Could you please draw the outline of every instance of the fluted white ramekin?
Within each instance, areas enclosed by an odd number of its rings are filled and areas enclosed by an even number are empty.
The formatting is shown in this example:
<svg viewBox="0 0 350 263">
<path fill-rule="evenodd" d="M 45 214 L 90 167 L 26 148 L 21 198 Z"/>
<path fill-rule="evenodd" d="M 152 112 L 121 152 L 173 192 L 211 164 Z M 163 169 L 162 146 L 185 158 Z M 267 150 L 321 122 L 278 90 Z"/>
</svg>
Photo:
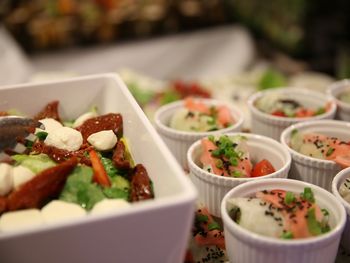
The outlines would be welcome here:
<svg viewBox="0 0 350 263">
<path fill-rule="evenodd" d="M 336 103 L 330 96 L 319 92 L 304 89 L 292 88 L 278 88 L 280 89 L 275 89 L 258 92 L 249 97 L 248 104 L 251 115 L 251 125 L 252 133 L 264 135 L 272 138 L 278 141 L 282 132 L 282 131 L 289 126 L 296 123 L 310 120 L 333 119 L 336 112 Z M 255 106 L 257 100 L 269 94 L 275 94 L 277 93 L 299 102 L 307 107 L 314 108 L 324 107 L 329 104 L 328 109 L 325 113 L 316 116 L 310 117 L 297 118 L 273 116 L 273 115 L 263 112 Z"/>
<path fill-rule="evenodd" d="M 345 209 L 347 214 L 347 220 L 345 228 L 342 235 L 341 244 L 344 249 L 349 253 L 350 253 L 350 204 L 342 198 L 340 194 L 339 193 L 339 189 L 342 184 L 345 180 L 346 178 L 350 178 L 350 168 L 347 168 L 338 173 L 334 178 L 332 184 L 332 191 L 336 198 L 341 202 Z"/>
<path fill-rule="evenodd" d="M 291 126 L 284 130 L 281 135 L 281 143 L 287 146 L 293 159 L 289 176 L 291 178 L 311 183 L 319 186 L 331 192 L 331 185 L 334 177 L 342 168 L 333 161 L 327 160 L 323 160 L 307 156 L 300 153 L 289 147 L 291 135 L 293 130 L 297 129 L 301 132 L 307 132 L 320 133 L 332 137 L 336 137 L 345 141 L 350 141 L 350 123 L 336 120 L 319 120 L 317 121 L 311 121 L 299 123 Z"/>
<path fill-rule="evenodd" d="M 199 140 L 192 144 L 188 151 L 187 156 L 190 172 L 190 178 L 195 185 L 198 191 L 198 200 L 206 206 L 211 214 L 220 218 L 220 206 L 222 199 L 227 192 L 240 184 L 247 182 L 269 178 L 287 178 L 291 163 L 291 157 L 287 148 L 278 142 L 268 137 L 246 133 L 229 133 L 228 136 L 235 135 L 241 135 L 247 137 L 247 144 L 249 148 L 249 153 L 253 161 L 259 161 L 263 159 L 269 160 L 274 167 L 276 171 L 268 175 L 259 177 L 243 178 L 236 178 L 221 176 L 205 171 L 201 167 L 199 159 L 202 152 L 201 141 Z"/>
<path fill-rule="evenodd" d="M 200 101 L 208 105 L 213 106 L 226 105 L 230 110 L 235 122 L 232 126 L 222 129 L 216 131 L 204 132 L 192 132 L 180 131 L 169 127 L 170 120 L 175 113 L 175 112 L 184 107 L 184 102 L 183 100 L 171 103 L 163 106 L 158 109 L 155 114 L 154 121 L 155 126 L 157 131 L 161 136 L 164 141 L 172 153 L 180 164 L 184 169 L 188 169 L 187 159 L 186 157 L 187 151 L 192 143 L 201 138 L 206 136 L 213 135 L 219 133 L 236 132 L 241 131 L 244 119 L 242 112 L 237 108 L 230 104 L 226 103 L 213 99 L 195 99 L 195 101 Z"/>
<path fill-rule="evenodd" d="M 337 119 L 346 121 L 350 121 L 350 104 L 339 100 L 339 96 L 342 92 L 349 91 L 350 93 L 350 80 L 348 79 L 343 79 L 345 80 L 338 81 L 330 85 L 327 91 L 333 98 L 336 102 L 337 106 L 337 110 L 336 117 Z"/>
<path fill-rule="evenodd" d="M 225 195 L 221 204 L 221 210 L 224 227 L 226 249 L 230 262 L 255 263 L 277 262 L 290 263 L 302 262 L 313 263 L 334 263 L 336 258 L 340 238 L 345 225 L 346 217 L 345 209 L 337 199 L 332 194 L 317 186 L 296 180 L 286 179 L 267 179 L 253 181 L 240 185 L 233 189 Z M 270 237 L 266 237 L 252 232 L 242 227 L 233 221 L 229 216 L 227 209 L 227 203 L 229 199 L 239 197 L 246 197 L 254 195 L 257 191 L 279 189 L 297 193 L 302 193 L 305 187 L 310 187 L 314 194 L 316 200 L 320 207 L 328 210 L 330 214 L 330 223 L 331 231 L 320 236 L 310 238 L 290 240 L 284 240 Z"/>
</svg>

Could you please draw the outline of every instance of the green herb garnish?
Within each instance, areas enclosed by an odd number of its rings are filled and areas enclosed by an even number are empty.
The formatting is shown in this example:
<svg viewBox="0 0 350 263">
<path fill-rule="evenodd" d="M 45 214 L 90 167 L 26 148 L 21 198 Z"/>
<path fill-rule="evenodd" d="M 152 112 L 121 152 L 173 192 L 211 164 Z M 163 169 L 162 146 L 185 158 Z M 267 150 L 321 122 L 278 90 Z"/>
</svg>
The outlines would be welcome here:
<svg viewBox="0 0 350 263">
<path fill-rule="evenodd" d="M 313 208 L 312 208 L 308 210 L 307 215 L 307 222 L 308 228 L 311 234 L 316 236 L 322 234 L 322 229 L 320 224 L 316 219 L 315 213 L 315 209 Z"/>
<path fill-rule="evenodd" d="M 286 232 L 284 232 L 281 236 L 282 239 L 293 239 L 294 238 L 292 232 L 288 231 Z"/>
<path fill-rule="evenodd" d="M 327 157 L 331 155 L 334 151 L 335 149 L 331 147 L 329 147 L 326 153 L 326 155 Z"/>
<path fill-rule="evenodd" d="M 220 169 L 223 167 L 223 161 L 220 159 L 219 159 L 215 161 L 216 167 Z"/>
<path fill-rule="evenodd" d="M 324 216 L 329 216 L 329 213 L 327 209 L 324 208 L 322 209 L 321 210 Z"/>
<path fill-rule="evenodd" d="M 208 222 L 208 217 L 207 215 L 197 214 L 195 218 L 195 221 L 199 223 L 206 222 Z"/>
<path fill-rule="evenodd" d="M 41 131 L 39 132 L 38 132 L 35 134 L 40 141 L 44 141 L 46 138 L 48 134 L 47 132 Z"/>
<path fill-rule="evenodd" d="M 286 192 L 285 198 L 284 200 L 287 205 L 288 205 L 294 202 L 295 201 L 295 197 L 293 193 L 291 192 Z"/>
<path fill-rule="evenodd" d="M 230 174 L 231 176 L 237 178 L 242 177 L 243 173 L 240 171 L 234 170 L 236 171 L 231 171 Z"/>
<path fill-rule="evenodd" d="M 315 115 L 319 115 L 325 113 L 326 111 L 324 107 L 320 107 L 320 109 L 319 107 L 315 113 Z"/>
<path fill-rule="evenodd" d="M 221 229 L 219 224 L 217 222 L 213 221 L 212 223 L 208 224 L 208 229 L 209 231 L 213 230 L 217 229 L 215 230 L 220 230 Z"/>
<path fill-rule="evenodd" d="M 304 190 L 304 192 L 300 195 L 302 199 L 303 199 L 312 203 L 316 202 L 315 201 L 314 195 L 310 187 L 305 187 Z"/>
</svg>

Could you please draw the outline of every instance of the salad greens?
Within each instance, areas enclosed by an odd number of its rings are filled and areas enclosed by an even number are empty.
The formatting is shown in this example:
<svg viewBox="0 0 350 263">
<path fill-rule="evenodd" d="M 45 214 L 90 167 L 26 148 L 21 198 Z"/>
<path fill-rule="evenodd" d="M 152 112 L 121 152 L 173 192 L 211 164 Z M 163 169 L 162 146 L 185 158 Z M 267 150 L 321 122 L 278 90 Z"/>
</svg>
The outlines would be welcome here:
<svg viewBox="0 0 350 263">
<path fill-rule="evenodd" d="M 29 169 L 34 173 L 36 174 L 48 168 L 55 166 L 56 164 L 48 155 L 44 154 L 32 155 L 18 154 L 11 157 L 16 161 L 16 165 L 21 165 Z"/>
</svg>

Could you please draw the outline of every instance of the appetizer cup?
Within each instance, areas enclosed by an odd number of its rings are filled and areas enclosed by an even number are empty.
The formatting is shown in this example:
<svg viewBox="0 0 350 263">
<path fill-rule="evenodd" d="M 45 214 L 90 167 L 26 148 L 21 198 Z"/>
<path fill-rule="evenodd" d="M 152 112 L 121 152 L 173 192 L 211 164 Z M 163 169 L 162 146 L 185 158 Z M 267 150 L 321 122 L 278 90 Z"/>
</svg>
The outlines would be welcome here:
<svg viewBox="0 0 350 263">
<path fill-rule="evenodd" d="M 199 195 L 199 201 L 204 204 L 212 215 L 220 217 L 220 207 L 221 201 L 225 194 L 233 188 L 243 183 L 259 180 L 263 180 L 267 178 L 287 178 L 291 163 L 291 157 L 287 148 L 278 142 L 268 137 L 246 133 L 229 133 L 228 135 L 241 135 L 247 137 L 247 144 L 249 148 L 249 152 L 252 162 L 267 159 L 272 164 L 276 171 L 267 175 L 258 177 L 240 178 L 221 176 L 209 172 L 201 168 L 200 160 L 199 159 L 202 152 L 201 141 L 199 140 L 192 144 L 188 151 L 187 156 L 190 172 L 190 178 L 197 188 Z"/>
<path fill-rule="evenodd" d="M 345 179 L 350 178 L 350 168 L 347 168 L 338 173 L 334 178 L 332 182 L 332 192 L 338 200 L 344 207 L 346 211 L 347 215 L 346 225 L 342 235 L 341 244 L 344 249 L 349 253 L 350 253 L 350 204 L 346 201 L 343 198 L 340 194 L 339 191 L 340 186 L 342 185 L 345 180 Z"/>
<path fill-rule="evenodd" d="M 289 175 L 290 178 L 308 182 L 319 186 L 331 192 L 331 186 L 334 176 L 343 168 L 332 160 L 324 160 L 310 157 L 293 150 L 290 146 L 290 142 L 293 131 L 296 129 L 301 132 L 310 132 L 323 134 L 332 137 L 336 137 L 345 141 L 350 141 L 350 135 L 349 131 L 350 127 L 350 123 L 334 120 L 319 120 L 317 121 L 312 121 L 299 123 L 291 126 L 284 130 L 281 135 L 281 143 L 289 148 L 292 158 L 292 163 Z"/>
<path fill-rule="evenodd" d="M 212 99 L 195 99 L 195 100 L 203 103 L 208 106 L 216 106 L 223 105 L 227 106 L 230 110 L 232 116 L 235 121 L 234 124 L 226 128 L 214 131 L 202 132 L 190 132 L 177 130 L 169 127 L 169 124 L 172 117 L 176 112 L 184 107 L 184 101 L 180 101 L 168 104 L 159 108 L 155 114 L 155 125 L 156 129 L 168 147 L 180 164 L 184 169 L 188 169 L 187 159 L 186 154 L 188 150 L 192 143 L 203 137 L 220 133 L 235 132 L 241 131 L 244 119 L 241 111 L 232 105 L 219 101 Z"/>
<path fill-rule="evenodd" d="M 230 262 L 261 263 L 270 262 L 276 262 L 293 263 L 297 262 L 318 263 L 334 263 L 336 257 L 341 234 L 345 226 L 346 214 L 344 209 L 340 202 L 330 193 L 323 189 L 314 185 L 295 180 L 287 179 L 268 179 L 253 181 L 240 185 L 228 192 L 223 199 L 221 205 L 221 210 L 224 226 L 225 240 L 226 248 Z M 244 228 L 232 220 L 228 213 L 228 201 L 232 198 L 253 196 L 257 191 L 279 189 L 295 193 L 302 193 L 305 187 L 310 187 L 319 206 L 328 210 L 331 230 L 319 236 L 301 239 L 296 239 L 288 240 L 269 237 L 254 233 Z"/>
<path fill-rule="evenodd" d="M 348 79 L 343 79 L 345 80 L 338 81 L 330 85 L 327 91 L 333 98 L 336 102 L 337 106 L 336 119 L 347 121 L 350 121 L 350 103 L 345 102 L 339 99 L 339 96 L 344 92 L 350 92 L 350 80 Z"/>
<path fill-rule="evenodd" d="M 278 141 L 282 132 L 282 131 L 289 126 L 296 123 L 310 120 L 329 119 L 333 119 L 336 112 L 336 104 L 329 95 L 314 91 L 295 88 L 282 88 L 276 89 L 258 92 L 249 97 L 248 104 L 252 116 L 251 125 L 252 133 L 268 136 Z M 305 107 L 315 108 L 326 107 L 327 109 L 324 113 L 310 117 L 284 117 L 276 116 L 263 112 L 256 107 L 256 102 L 264 96 L 271 95 L 280 94 L 298 102 Z"/>
<path fill-rule="evenodd" d="M 97 215 L 91 214 L 85 217 L 74 220 L 39 226 L 13 232 L 0 232 L 0 262 L 49 262 L 53 263 L 76 262 L 181 262 L 186 250 L 186 246 L 193 220 L 196 197 L 196 190 L 151 124 L 137 104 L 128 89 L 116 74 L 101 74 L 54 82 L 17 85 L 0 89 L 0 102 L 1 110 L 16 109 L 29 116 L 34 116 L 48 101 L 59 100 L 62 119 L 74 119 L 87 109 L 93 106 L 97 107 L 100 113 L 118 112 L 125 117 L 123 128 L 123 135 L 127 138 L 130 151 L 135 162 L 144 164 L 153 183 L 155 195 L 154 199 L 133 203 L 126 210 Z"/>
</svg>

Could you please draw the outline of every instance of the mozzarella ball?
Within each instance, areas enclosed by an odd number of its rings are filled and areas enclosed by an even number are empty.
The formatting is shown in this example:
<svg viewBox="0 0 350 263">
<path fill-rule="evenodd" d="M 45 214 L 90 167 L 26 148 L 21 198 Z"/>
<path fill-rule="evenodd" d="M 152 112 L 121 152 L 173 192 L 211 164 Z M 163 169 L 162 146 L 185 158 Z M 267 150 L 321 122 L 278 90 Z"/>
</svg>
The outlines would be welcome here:
<svg viewBox="0 0 350 263">
<path fill-rule="evenodd" d="M 12 190 L 13 186 L 13 181 L 12 166 L 6 163 L 0 163 L 0 196 L 4 196 L 10 192 Z"/>
<path fill-rule="evenodd" d="M 20 230 L 43 225 L 44 224 L 42 216 L 39 210 L 37 209 L 27 209 L 25 210 L 21 210 L 12 212 L 8 212 L 3 214 L 0 219 L 0 231 L 3 232 L 7 232 Z"/>
<path fill-rule="evenodd" d="M 19 166 L 13 167 L 12 171 L 13 179 L 13 187 L 14 189 L 18 189 L 20 186 L 29 181 L 34 177 L 35 177 L 35 175 L 31 170 L 24 166 L 20 165 Z"/>
<path fill-rule="evenodd" d="M 45 223 L 49 224 L 52 223 L 74 219 L 83 217 L 87 214 L 85 210 L 80 206 L 76 204 L 62 201 L 58 200 L 54 200 L 49 203 L 42 208 L 41 212 Z"/>
<path fill-rule="evenodd" d="M 81 125 L 87 120 L 98 116 L 96 112 L 88 112 L 86 113 L 85 113 L 80 116 L 75 120 L 73 124 L 73 128 L 75 128 Z"/>
<path fill-rule="evenodd" d="M 44 130 L 40 129 L 37 128 L 36 132 L 43 131 L 49 133 L 64 126 L 59 122 L 56 120 L 52 118 L 45 118 L 38 121 L 40 122 L 44 125 L 45 129 Z"/>
<path fill-rule="evenodd" d="M 127 208 L 131 206 L 132 205 L 123 199 L 104 199 L 99 202 L 95 204 L 90 213 L 95 215 L 98 214 L 102 214 L 109 213 L 122 210 Z"/>
<path fill-rule="evenodd" d="M 83 138 L 80 132 L 72 128 L 66 127 L 61 127 L 49 133 L 44 142 L 45 144 L 69 151 L 74 151 L 79 150 L 83 142 Z"/>
<path fill-rule="evenodd" d="M 87 140 L 93 147 L 99 151 L 104 151 L 108 150 L 113 149 L 117 142 L 117 137 L 112 130 L 106 130 L 91 134 L 87 139 Z"/>
</svg>

